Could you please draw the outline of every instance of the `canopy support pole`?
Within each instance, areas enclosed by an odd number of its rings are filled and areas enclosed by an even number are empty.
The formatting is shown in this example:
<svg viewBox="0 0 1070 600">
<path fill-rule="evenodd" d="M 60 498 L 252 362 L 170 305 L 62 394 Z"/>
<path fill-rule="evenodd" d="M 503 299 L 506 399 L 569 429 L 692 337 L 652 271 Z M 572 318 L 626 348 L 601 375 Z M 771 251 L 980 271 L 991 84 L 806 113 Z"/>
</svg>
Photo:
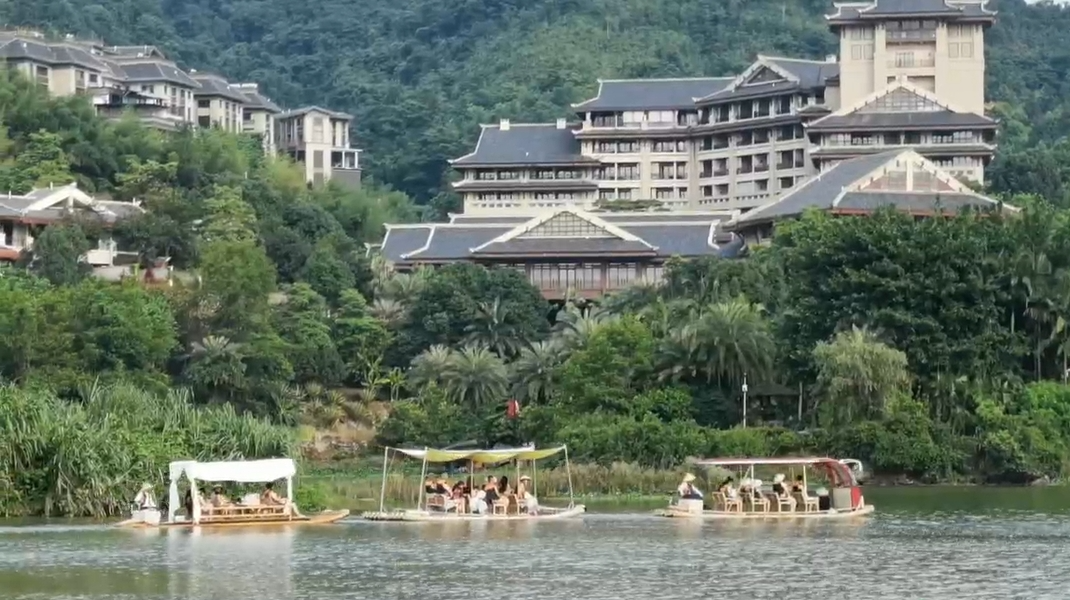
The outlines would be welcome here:
<svg viewBox="0 0 1070 600">
<path fill-rule="evenodd" d="M 531 460 L 531 465 L 533 481 L 533 489 L 532 494 L 538 499 L 537 476 L 537 461 Z"/>
<path fill-rule="evenodd" d="M 427 463 L 427 458 L 428 448 L 425 447 L 418 494 L 418 499 L 416 507 L 418 511 L 422 505 L 424 492 L 424 484 L 426 479 Z"/>
<path fill-rule="evenodd" d="M 387 477 L 388 461 L 389 447 L 384 447 L 383 471 L 380 495 L 379 511 L 384 513 L 385 497 L 385 493 Z"/>
<path fill-rule="evenodd" d="M 570 508 L 574 507 L 574 499 L 573 484 L 568 453 L 567 444 L 564 447 L 564 452 L 566 463 L 566 469 L 568 478 L 569 492 L 569 499 L 570 501 L 569 506 Z"/>
</svg>

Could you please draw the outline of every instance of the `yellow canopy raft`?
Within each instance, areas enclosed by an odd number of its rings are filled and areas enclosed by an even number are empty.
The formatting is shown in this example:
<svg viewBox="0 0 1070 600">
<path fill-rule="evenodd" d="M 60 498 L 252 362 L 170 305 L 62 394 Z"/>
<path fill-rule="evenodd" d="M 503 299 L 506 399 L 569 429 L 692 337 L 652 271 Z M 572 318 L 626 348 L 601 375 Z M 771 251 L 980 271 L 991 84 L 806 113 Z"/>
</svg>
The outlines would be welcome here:
<svg viewBox="0 0 1070 600">
<path fill-rule="evenodd" d="M 385 448 L 379 510 L 363 513 L 361 518 L 371 521 L 392 521 L 441 522 L 503 520 L 552 520 L 576 517 L 586 512 L 583 504 L 575 504 L 567 446 L 541 449 L 529 445 L 517 448 L 458 450 L 425 448 L 421 449 Z M 422 461 L 421 479 L 426 480 L 429 464 L 468 462 L 469 485 L 473 487 L 464 493 L 452 490 L 448 493 L 426 493 L 422 486 L 414 509 L 385 510 L 386 484 L 391 454 L 399 454 Z M 559 454 L 564 453 L 569 489 L 569 504 L 564 507 L 543 506 L 538 501 L 538 487 L 536 461 Z M 475 465 L 499 465 L 508 462 L 516 462 L 516 483 L 526 480 L 523 493 L 516 489 L 504 490 L 498 498 L 488 500 L 485 491 L 478 487 L 472 478 Z M 521 475 L 521 462 L 530 462 L 531 476 Z"/>
</svg>

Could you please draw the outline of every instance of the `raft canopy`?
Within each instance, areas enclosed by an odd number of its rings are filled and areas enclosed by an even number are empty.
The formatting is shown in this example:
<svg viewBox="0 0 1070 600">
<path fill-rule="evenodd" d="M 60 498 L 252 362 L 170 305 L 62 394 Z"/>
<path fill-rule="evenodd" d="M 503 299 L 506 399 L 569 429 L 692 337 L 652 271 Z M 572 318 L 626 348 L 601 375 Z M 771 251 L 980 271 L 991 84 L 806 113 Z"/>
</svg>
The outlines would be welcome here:
<svg viewBox="0 0 1070 600">
<path fill-rule="evenodd" d="M 296 473 L 296 463 L 289 458 L 263 459 L 264 460 L 201 462 L 188 460 L 171 462 L 169 466 L 170 477 L 168 522 L 175 523 L 175 515 L 180 505 L 178 487 L 178 483 L 184 475 L 189 481 L 193 503 L 193 512 L 192 519 L 195 524 L 200 522 L 201 510 L 196 481 L 211 482 L 266 483 L 286 479 L 286 501 L 293 501 L 293 484 L 292 479 Z"/>
<path fill-rule="evenodd" d="M 537 449 L 533 445 L 516 448 L 482 449 L 462 450 L 448 450 L 427 448 L 423 449 L 411 449 L 393 448 L 389 449 L 429 463 L 445 463 L 464 460 L 485 464 L 494 464 L 517 460 L 535 461 L 544 459 L 565 451 L 565 446 Z"/>
</svg>

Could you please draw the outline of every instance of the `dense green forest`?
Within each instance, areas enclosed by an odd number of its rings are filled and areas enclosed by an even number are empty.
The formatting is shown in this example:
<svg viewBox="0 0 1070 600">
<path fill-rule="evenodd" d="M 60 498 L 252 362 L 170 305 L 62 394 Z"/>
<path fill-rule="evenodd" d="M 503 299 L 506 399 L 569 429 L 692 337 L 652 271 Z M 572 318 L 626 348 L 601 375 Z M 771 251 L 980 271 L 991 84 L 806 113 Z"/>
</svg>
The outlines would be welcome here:
<svg viewBox="0 0 1070 600">
<path fill-rule="evenodd" d="M 100 0 L 86 6 L 69 0 L 0 0 L 0 21 L 99 36 L 114 44 L 157 44 L 190 68 L 217 70 L 233 79 L 259 81 L 274 99 L 288 105 L 318 103 L 352 113 L 369 174 L 422 202 L 449 205 L 451 198 L 441 195 L 448 173 L 446 160 L 469 152 L 482 124 L 509 117 L 517 121 L 545 121 L 568 114 L 569 104 L 595 95 L 597 78 L 716 75 L 738 73 L 759 53 L 819 58 L 837 49 L 822 17 L 832 4 L 824 0 L 720 0 L 547 0 L 524 2 L 501 0 L 437 1 L 315 0 L 295 4 L 281 0 Z M 1068 180 L 1063 137 L 1070 132 L 1070 43 L 1070 10 L 1050 5 L 1027 6 L 1022 0 L 992 0 L 1000 19 L 987 35 L 988 95 L 1003 122 L 1002 155 L 991 178 L 995 191 L 1024 190 L 1064 200 Z M 1031 148 L 1010 162 L 1006 153 Z"/>
</svg>

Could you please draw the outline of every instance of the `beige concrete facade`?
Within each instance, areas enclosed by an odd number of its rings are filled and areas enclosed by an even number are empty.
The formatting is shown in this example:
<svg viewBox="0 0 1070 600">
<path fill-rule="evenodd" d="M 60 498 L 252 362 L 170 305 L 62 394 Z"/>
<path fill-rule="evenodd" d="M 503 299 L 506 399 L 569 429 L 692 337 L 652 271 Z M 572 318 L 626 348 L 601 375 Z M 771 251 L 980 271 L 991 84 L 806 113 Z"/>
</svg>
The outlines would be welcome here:
<svg viewBox="0 0 1070 600">
<path fill-rule="evenodd" d="M 353 187 L 359 187 L 361 175 L 359 160 L 360 150 L 351 146 L 350 129 L 353 117 L 347 114 L 313 106 L 282 113 L 278 116 L 276 124 L 276 145 L 278 150 L 304 165 L 306 180 L 314 185 L 321 185 L 332 179 Z"/>
<path fill-rule="evenodd" d="M 732 77 L 600 81 L 598 96 L 573 106 L 577 123 L 484 125 L 475 151 L 452 162 L 460 177 L 453 187 L 462 197 L 466 214 L 522 213 L 543 208 L 593 208 L 612 202 L 639 202 L 667 209 L 706 210 L 748 210 L 776 199 L 845 159 L 910 147 L 959 179 L 984 183 L 984 167 L 994 155 L 996 122 L 984 116 L 984 32 L 996 19 L 984 0 L 874 0 L 834 4 L 836 12 L 825 17 L 839 40 L 839 54 L 816 60 L 761 56 L 744 72 Z"/>
</svg>

